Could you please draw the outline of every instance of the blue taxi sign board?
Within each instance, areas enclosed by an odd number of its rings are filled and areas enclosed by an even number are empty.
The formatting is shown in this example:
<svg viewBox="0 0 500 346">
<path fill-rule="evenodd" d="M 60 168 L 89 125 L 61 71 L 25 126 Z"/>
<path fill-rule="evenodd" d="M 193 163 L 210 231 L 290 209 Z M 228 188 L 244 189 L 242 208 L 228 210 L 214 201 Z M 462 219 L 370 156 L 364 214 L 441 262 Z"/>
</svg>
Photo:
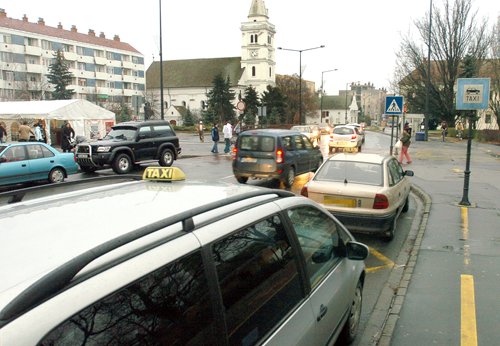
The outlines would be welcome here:
<svg viewBox="0 0 500 346">
<path fill-rule="evenodd" d="M 385 114 L 392 115 L 399 115 L 403 114 L 403 109 L 404 111 L 403 105 L 404 103 L 403 96 L 386 96 L 385 109 Z"/>
<path fill-rule="evenodd" d="M 470 110 L 485 109 L 489 108 L 490 80 L 490 78 L 457 78 L 456 110 Z"/>
</svg>

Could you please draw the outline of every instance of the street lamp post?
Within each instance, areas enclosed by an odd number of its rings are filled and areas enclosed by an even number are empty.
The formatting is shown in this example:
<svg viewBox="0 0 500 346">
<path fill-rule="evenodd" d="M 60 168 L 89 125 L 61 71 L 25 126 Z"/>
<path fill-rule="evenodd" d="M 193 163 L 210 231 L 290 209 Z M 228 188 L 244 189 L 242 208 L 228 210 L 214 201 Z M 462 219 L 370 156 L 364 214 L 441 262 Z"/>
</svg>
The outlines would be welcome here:
<svg viewBox="0 0 500 346">
<path fill-rule="evenodd" d="M 288 51 L 299 52 L 299 116 L 300 122 L 301 124 L 305 124 L 305 119 L 303 119 L 302 110 L 302 73 L 301 58 L 302 52 L 311 50 L 316 49 L 323 48 L 326 46 L 322 45 L 321 46 L 304 49 L 301 50 L 278 47 L 279 50 L 284 50 Z"/>
<path fill-rule="evenodd" d="M 429 106 L 431 75 L 431 50 L 432 28 L 432 0 L 430 0 L 429 21 L 428 45 L 427 68 L 427 76 L 426 91 L 425 102 L 424 123 L 425 141 L 429 140 L 428 139 L 429 117 Z"/>
<path fill-rule="evenodd" d="M 347 89 L 349 85 L 349 83 L 346 83 L 346 87 L 345 94 L 346 92 L 345 103 L 345 124 L 348 124 L 347 117 L 347 111 L 348 105 L 347 107 L 348 97 L 348 91 Z"/>
<path fill-rule="evenodd" d="M 323 77 L 324 73 L 336 71 L 339 69 L 332 69 L 330 70 L 322 71 L 321 84 L 321 91 L 320 108 L 320 122 L 322 122 L 323 112 L 323 105 L 324 87 Z"/>
<path fill-rule="evenodd" d="M 160 113 L 162 121 L 164 118 L 164 100 L 163 79 L 163 69 L 162 48 L 162 23 L 161 18 L 162 14 L 161 7 L 161 0 L 159 0 L 159 5 L 160 21 L 159 25 L 160 33 L 160 39 L 159 37 L 160 43 L 160 50 L 159 54 L 160 60 L 160 89 L 161 115 Z"/>
</svg>

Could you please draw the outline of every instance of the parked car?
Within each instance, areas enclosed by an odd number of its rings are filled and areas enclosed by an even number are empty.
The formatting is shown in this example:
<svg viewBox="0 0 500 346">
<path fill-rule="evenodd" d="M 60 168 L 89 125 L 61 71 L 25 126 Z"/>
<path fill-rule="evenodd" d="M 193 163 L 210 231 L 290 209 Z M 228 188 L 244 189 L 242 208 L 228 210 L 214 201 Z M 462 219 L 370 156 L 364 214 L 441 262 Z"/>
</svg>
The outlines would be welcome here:
<svg viewBox="0 0 500 346">
<path fill-rule="evenodd" d="M 154 121 L 134 122 L 128 122 L 120 123 L 112 127 L 112 130 L 101 140 L 82 143 L 78 144 L 76 148 L 76 157 L 82 171 L 87 172 L 93 172 L 97 170 L 110 167 L 118 174 L 125 174 L 130 172 L 134 165 L 150 161 L 156 161 L 163 166 L 171 166 L 181 153 L 181 148 L 179 144 L 179 140 L 173 128 L 167 121 L 161 120 Z"/>
<path fill-rule="evenodd" d="M 73 153 L 62 153 L 49 145 L 42 142 L 14 142 L 8 143 L 0 144 L 0 185 L 6 185 L 46 180 L 52 183 L 56 183 L 61 182 L 71 174 L 77 173 L 79 169 Z"/>
<path fill-rule="evenodd" d="M 356 127 L 347 125 L 339 125 L 335 126 L 330 136 L 329 143 L 329 152 L 336 152 L 340 151 L 347 152 L 361 152 L 361 148 L 363 143 L 363 138 L 358 131 Z"/>
<path fill-rule="evenodd" d="M 325 345 L 338 339 L 343 344 L 353 341 L 360 321 L 368 248 L 355 240 L 340 222 L 322 207 L 308 199 L 288 191 L 238 184 L 189 182 L 178 168 L 156 166 L 145 169 L 143 181 L 122 181 L 126 176 L 107 175 L 105 185 L 87 189 L 77 189 L 69 193 L 57 193 L 66 184 L 60 184 L 41 198 L 28 199 L 38 191 L 26 191 L 25 200 L 0 207 L 0 338 L 2 346 L 47 345 L 297 345 Z M 111 184 L 111 178 L 120 178 L 120 182 Z M 84 179 L 72 185 L 88 184 Z"/>
<path fill-rule="evenodd" d="M 297 131 L 305 135 L 312 141 L 313 145 L 317 145 L 320 142 L 321 138 L 321 132 L 319 126 L 315 125 L 295 125 L 291 127 L 292 132 L 293 131 Z"/>
<path fill-rule="evenodd" d="M 352 126 L 356 128 L 357 128 L 359 134 L 362 138 L 362 143 L 365 143 L 365 132 L 364 125 L 363 124 L 351 123 L 352 124 L 347 124 L 347 126 Z"/>
<path fill-rule="evenodd" d="M 414 174 L 411 170 L 404 170 L 398 161 L 391 155 L 368 154 L 362 153 L 347 154 L 343 153 L 331 156 L 320 168 L 302 190 L 301 194 L 321 204 L 341 221 L 350 231 L 380 234 L 388 240 L 393 239 L 397 220 L 401 212 L 406 212 L 409 207 L 409 198 L 411 183 L 408 177 Z"/>
<path fill-rule="evenodd" d="M 319 147 L 313 145 L 309 138 L 297 131 L 277 129 L 259 129 L 255 130 L 250 130 L 240 133 L 233 149 L 233 164 L 232 162 L 233 173 L 238 182 L 242 183 L 246 183 L 249 178 L 273 178 L 278 179 L 283 182 L 286 187 L 292 186 L 296 176 L 308 172 L 314 171 L 323 163 L 323 157 Z"/>
</svg>

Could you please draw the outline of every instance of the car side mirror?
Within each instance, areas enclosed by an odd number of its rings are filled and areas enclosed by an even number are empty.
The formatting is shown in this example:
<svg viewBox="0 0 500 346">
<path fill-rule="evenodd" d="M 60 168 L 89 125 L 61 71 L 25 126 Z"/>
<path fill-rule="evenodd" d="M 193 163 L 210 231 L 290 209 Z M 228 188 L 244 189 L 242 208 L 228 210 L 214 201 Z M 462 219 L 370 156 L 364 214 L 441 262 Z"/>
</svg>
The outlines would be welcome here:
<svg viewBox="0 0 500 346">
<path fill-rule="evenodd" d="M 369 251 L 368 247 L 365 245 L 361 243 L 353 241 L 351 241 L 346 244 L 346 248 L 347 258 L 353 260 L 364 260 L 368 257 Z"/>
<path fill-rule="evenodd" d="M 404 175 L 407 176 L 414 176 L 414 172 L 411 170 L 406 170 L 405 172 L 404 170 Z"/>
<path fill-rule="evenodd" d="M 138 141 L 146 138 L 146 135 L 142 134 L 140 134 L 136 137 L 136 141 Z"/>
</svg>

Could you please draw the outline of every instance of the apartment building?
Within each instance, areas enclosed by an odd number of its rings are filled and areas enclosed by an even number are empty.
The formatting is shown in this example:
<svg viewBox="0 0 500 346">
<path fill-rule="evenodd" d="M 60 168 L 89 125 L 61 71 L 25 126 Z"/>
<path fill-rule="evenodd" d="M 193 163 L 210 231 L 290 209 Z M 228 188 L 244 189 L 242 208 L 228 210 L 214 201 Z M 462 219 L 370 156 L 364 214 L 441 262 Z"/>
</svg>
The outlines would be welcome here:
<svg viewBox="0 0 500 346">
<path fill-rule="evenodd" d="M 60 22 L 56 27 L 46 26 L 42 17 L 36 22 L 30 22 L 25 14 L 22 19 L 9 18 L 5 10 L 0 8 L 0 101 L 33 100 L 41 100 L 50 99 L 50 93 L 53 88 L 47 81 L 49 66 L 53 61 L 55 52 L 61 49 L 73 75 L 72 84 L 67 87 L 75 91 L 74 98 L 84 99 L 109 109 L 126 104 L 131 110 L 133 115 L 138 115 L 142 110 L 145 87 L 145 71 L 143 55 L 129 44 L 121 41 L 118 35 L 109 40 L 102 31 L 98 36 L 92 28 L 86 33 L 80 33 L 74 25 L 69 30 L 64 28 Z"/>
</svg>

